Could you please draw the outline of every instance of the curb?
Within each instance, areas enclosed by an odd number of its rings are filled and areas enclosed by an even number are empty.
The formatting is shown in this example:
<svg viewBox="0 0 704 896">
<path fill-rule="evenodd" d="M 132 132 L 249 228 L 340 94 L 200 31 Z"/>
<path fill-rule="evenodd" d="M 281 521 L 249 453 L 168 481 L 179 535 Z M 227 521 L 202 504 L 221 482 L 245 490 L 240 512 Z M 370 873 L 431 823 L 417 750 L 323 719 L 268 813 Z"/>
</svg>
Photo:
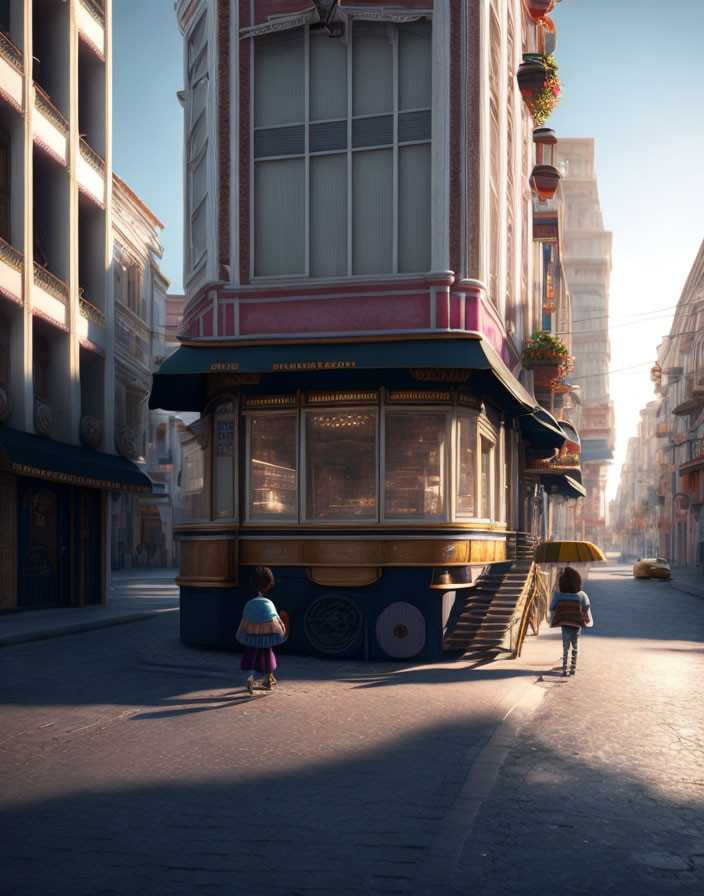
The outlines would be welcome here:
<svg viewBox="0 0 704 896">
<path fill-rule="evenodd" d="M 137 613 L 121 616 L 75 623 L 58 627 L 37 630 L 29 632 L 5 635 L 0 635 L 0 647 L 59 637 L 112 626 L 139 621 L 167 612 L 172 612 L 179 608 L 166 608 L 141 611 Z"/>
<path fill-rule="evenodd" d="M 450 879 L 459 862 L 463 850 L 470 837 L 478 814 L 491 792 L 521 723 L 532 714 L 545 697 L 549 688 L 537 686 L 543 683 L 542 676 L 528 686 L 522 684 L 512 689 L 496 707 L 493 719 L 484 727 L 490 737 L 474 760 L 460 792 L 441 823 L 437 835 L 412 879 L 408 893 L 418 896 L 431 896 L 447 892 Z"/>
</svg>

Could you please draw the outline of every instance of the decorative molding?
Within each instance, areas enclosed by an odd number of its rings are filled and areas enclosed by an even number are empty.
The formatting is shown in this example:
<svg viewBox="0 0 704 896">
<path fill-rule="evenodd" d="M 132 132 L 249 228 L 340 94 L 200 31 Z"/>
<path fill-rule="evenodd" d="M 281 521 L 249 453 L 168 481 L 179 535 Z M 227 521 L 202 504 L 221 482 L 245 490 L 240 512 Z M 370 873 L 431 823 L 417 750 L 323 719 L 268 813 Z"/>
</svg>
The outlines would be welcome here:
<svg viewBox="0 0 704 896">
<path fill-rule="evenodd" d="M 11 65 L 16 69 L 19 74 L 23 74 L 24 71 L 23 56 L 22 52 L 4 33 L 0 32 L 0 55 Z"/>
<path fill-rule="evenodd" d="M 423 382 L 453 382 L 462 383 L 467 381 L 471 373 L 471 369 L 429 368 L 410 368 L 409 371 L 413 379 Z"/>
<path fill-rule="evenodd" d="M 68 288 L 65 283 L 46 269 L 42 267 L 35 261 L 34 266 L 33 278 L 35 284 L 43 288 L 54 297 L 64 304 L 68 305 Z"/>
<path fill-rule="evenodd" d="M 115 438 L 116 447 L 120 454 L 129 460 L 134 460 L 138 457 L 137 440 L 135 432 L 130 427 L 118 425 L 116 428 L 116 440 Z"/>
<path fill-rule="evenodd" d="M 36 431 L 41 435 L 45 436 L 49 436 L 53 427 L 54 417 L 54 412 L 50 405 L 44 401 L 35 397 L 34 402 L 34 423 Z"/>
<path fill-rule="evenodd" d="M 20 273 L 24 270 L 24 258 L 23 253 L 16 249 L 0 237 L 0 259 Z"/>
<path fill-rule="evenodd" d="M 80 138 L 80 153 L 82 157 L 91 167 L 102 175 L 104 175 L 105 169 L 105 162 L 93 148 L 82 138 Z"/>
<path fill-rule="evenodd" d="M 102 437 L 102 423 L 98 418 L 90 416 L 82 416 L 80 424 L 80 437 L 83 444 L 87 447 L 95 450 L 99 447 Z"/>
<path fill-rule="evenodd" d="M 99 0 L 80 0 L 81 6 L 86 9 L 93 19 L 100 24 L 103 28 L 105 27 L 104 6 Z"/>
<path fill-rule="evenodd" d="M 53 105 L 46 93 L 35 83 L 35 105 L 46 117 L 50 119 L 65 136 L 68 136 L 69 127 L 66 119 L 57 107 Z"/>
<path fill-rule="evenodd" d="M 207 385 L 206 389 L 208 394 L 224 389 L 242 386 L 243 385 L 258 385 L 262 375 L 258 373 L 215 374 L 208 374 L 206 378 Z"/>
<path fill-rule="evenodd" d="M 6 420 L 12 412 L 14 405 L 13 397 L 8 385 L 3 383 L 4 384 L 0 384 L 0 421 Z"/>
<path fill-rule="evenodd" d="M 105 330 L 105 317 L 102 311 L 101 311 L 81 295 L 79 297 L 79 311 L 81 316 Z"/>
</svg>

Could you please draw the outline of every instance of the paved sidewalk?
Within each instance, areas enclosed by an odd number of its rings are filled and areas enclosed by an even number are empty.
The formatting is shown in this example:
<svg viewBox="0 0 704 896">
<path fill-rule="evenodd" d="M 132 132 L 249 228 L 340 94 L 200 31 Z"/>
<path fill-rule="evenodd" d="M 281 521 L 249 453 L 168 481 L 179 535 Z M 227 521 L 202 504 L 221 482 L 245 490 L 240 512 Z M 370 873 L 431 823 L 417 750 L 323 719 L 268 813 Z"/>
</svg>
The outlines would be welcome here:
<svg viewBox="0 0 704 896">
<path fill-rule="evenodd" d="M 175 569 L 136 569 L 113 572 L 106 605 L 22 611 L 0 615 L 0 647 L 4 646 L 66 635 L 149 618 L 161 612 L 177 610 L 179 606 L 178 588 L 174 583 Z"/>
</svg>

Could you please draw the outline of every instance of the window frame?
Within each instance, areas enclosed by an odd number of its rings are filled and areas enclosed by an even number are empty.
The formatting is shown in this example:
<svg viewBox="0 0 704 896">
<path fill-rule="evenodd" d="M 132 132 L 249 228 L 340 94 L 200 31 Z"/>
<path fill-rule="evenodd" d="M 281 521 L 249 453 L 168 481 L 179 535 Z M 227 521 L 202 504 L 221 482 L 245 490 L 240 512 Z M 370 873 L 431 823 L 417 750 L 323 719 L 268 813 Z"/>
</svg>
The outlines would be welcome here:
<svg viewBox="0 0 704 896">
<path fill-rule="evenodd" d="M 310 279 L 319 280 L 386 278 L 424 274 L 426 270 L 399 272 L 400 202 L 400 150 L 409 146 L 427 145 L 430 149 L 428 178 L 432 172 L 433 129 L 432 124 L 432 82 L 430 107 L 399 109 L 399 25 L 389 20 L 386 24 L 392 49 L 392 63 L 393 79 L 391 112 L 354 115 L 353 99 L 354 77 L 354 25 L 348 31 L 346 50 L 347 93 L 345 118 L 311 119 L 310 105 L 311 54 L 309 41 L 328 39 L 317 33 L 311 34 L 309 26 L 304 25 L 304 121 L 281 124 L 255 126 L 255 115 L 250 115 L 249 138 L 250 165 L 249 184 L 251 207 L 249 230 L 249 274 L 251 282 Z M 257 273 L 255 269 L 257 204 L 255 184 L 255 170 L 258 162 L 272 162 L 296 158 L 304 159 L 304 209 L 305 235 L 303 272 L 268 274 Z M 355 153 L 381 150 L 391 151 L 393 172 L 392 197 L 391 269 L 375 273 L 354 273 L 353 218 L 353 161 Z M 347 195 L 346 218 L 346 268 L 344 272 L 320 276 L 311 276 L 311 158 L 334 155 L 344 155 L 346 159 L 346 187 Z M 292 153 L 256 158 L 255 153 L 255 134 L 278 128 L 302 126 L 304 130 L 304 153 Z M 354 121 L 392 116 L 393 137 L 391 142 L 353 148 L 352 135 Z M 310 127 L 314 125 L 342 121 L 346 122 L 346 147 L 332 150 L 310 151 Z M 399 114 L 427 112 L 431 119 L 429 138 L 399 142 L 398 135 Z M 430 230 L 428 244 L 428 264 L 432 268 L 432 190 L 428 218 Z M 251 65 L 252 92 L 256 90 L 254 55 L 256 50 L 253 45 Z M 432 38 L 433 23 L 431 18 L 429 50 L 432 70 L 433 47 Z"/>
<path fill-rule="evenodd" d="M 378 404 L 370 405 L 356 405 L 324 406 L 312 408 L 302 407 L 299 411 L 301 422 L 299 432 L 300 458 L 305 466 L 299 478 L 299 521 L 300 525 L 332 526 L 363 525 L 378 524 L 380 520 L 380 457 L 379 453 L 380 435 L 380 408 Z M 321 413 L 370 413 L 374 416 L 375 426 L 374 438 L 375 490 L 375 514 L 366 518 L 326 519 L 319 520 L 307 518 L 308 469 L 307 432 L 306 419 L 308 414 L 319 414 Z"/>
<path fill-rule="evenodd" d="M 451 482 L 454 478 L 453 474 L 452 453 L 451 445 L 453 436 L 455 413 L 454 407 L 441 405 L 411 406 L 382 404 L 378 464 L 378 473 L 380 500 L 379 505 L 379 522 L 386 524 L 405 524 L 409 523 L 426 524 L 440 524 L 450 522 L 454 517 L 451 494 L 455 491 L 451 486 Z M 391 417 L 395 414 L 417 415 L 419 416 L 432 414 L 445 416 L 445 438 L 441 471 L 443 514 L 433 518 L 421 517 L 386 517 L 386 419 L 390 412 Z"/>
<path fill-rule="evenodd" d="M 301 460 L 302 456 L 301 441 L 301 417 L 299 408 L 289 408 L 277 410 L 246 410 L 242 412 L 241 416 L 246 419 L 245 430 L 245 465 L 244 488 L 244 504 L 243 523 L 251 525 L 257 524 L 290 526 L 292 524 L 301 524 Z M 264 418 L 293 416 L 296 458 L 296 508 L 295 517 L 282 517 L 281 515 L 261 516 L 254 517 L 251 512 L 252 504 L 252 460 L 251 437 L 251 422 L 253 418 L 258 416 Z"/>
</svg>

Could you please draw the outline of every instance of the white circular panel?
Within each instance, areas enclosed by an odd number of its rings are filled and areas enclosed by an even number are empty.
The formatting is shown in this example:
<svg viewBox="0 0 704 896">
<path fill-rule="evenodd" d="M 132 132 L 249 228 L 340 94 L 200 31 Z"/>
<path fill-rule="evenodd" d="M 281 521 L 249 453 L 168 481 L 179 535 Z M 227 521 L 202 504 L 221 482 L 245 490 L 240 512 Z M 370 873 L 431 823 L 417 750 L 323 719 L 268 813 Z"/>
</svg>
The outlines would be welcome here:
<svg viewBox="0 0 704 896">
<path fill-rule="evenodd" d="M 426 638 L 426 623 L 421 611 L 407 602 L 395 602 L 386 608 L 379 616 L 376 623 L 376 636 L 379 644 L 390 657 L 401 659 L 413 657 L 424 647 Z"/>
</svg>

